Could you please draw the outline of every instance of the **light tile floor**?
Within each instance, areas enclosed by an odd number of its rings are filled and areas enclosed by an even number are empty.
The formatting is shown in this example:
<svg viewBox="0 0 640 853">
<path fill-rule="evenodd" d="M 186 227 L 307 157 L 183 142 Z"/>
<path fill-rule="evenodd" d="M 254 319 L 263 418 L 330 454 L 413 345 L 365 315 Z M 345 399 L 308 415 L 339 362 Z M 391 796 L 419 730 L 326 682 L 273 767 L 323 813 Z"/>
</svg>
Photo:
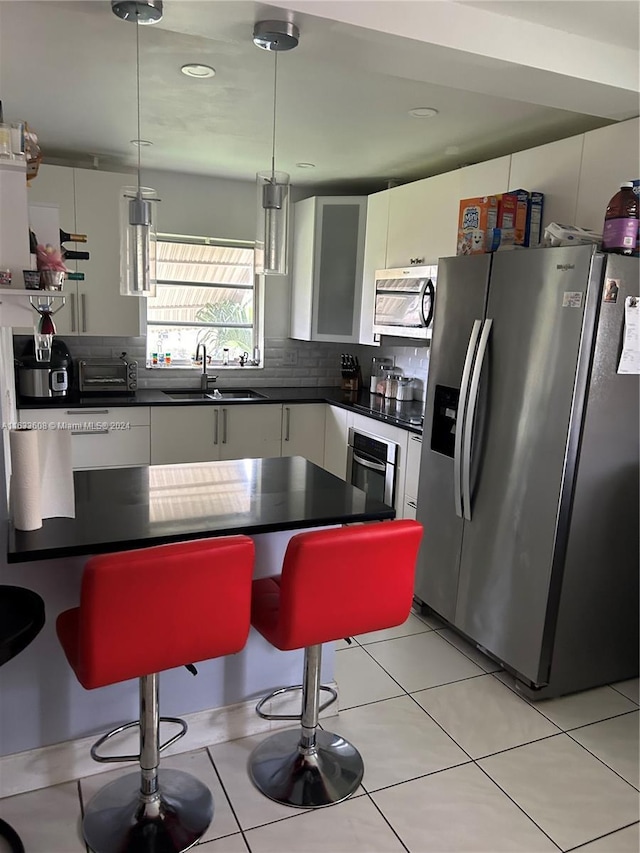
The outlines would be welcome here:
<svg viewBox="0 0 640 853">
<path fill-rule="evenodd" d="M 340 687 L 340 715 L 326 723 L 356 744 L 366 762 L 363 786 L 346 803 L 316 811 L 296 811 L 269 801 L 254 789 L 246 773 L 247 756 L 263 734 L 164 759 L 162 765 L 187 770 L 202 779 L 213 790 L 216 806 L 215 820 L 199 846 L 204 853 L 450 853 L 541 853 L 578 850 L 583 853 L 636 853 L 640 849 L 638 740 L 639 704 L 637 679 L 545 702 L 529 703 L 513 690 L 513 679 L 436 619 L 412 614 L 403 626 L 337 643 L 336 678 Z M 85 853 L 80 828 L 82 806 L 102 784 L 124 771 L 116 770 L 82 780 L 0 800 L 0 814 L 20 831 L 28 853 Z"/>
</svg>

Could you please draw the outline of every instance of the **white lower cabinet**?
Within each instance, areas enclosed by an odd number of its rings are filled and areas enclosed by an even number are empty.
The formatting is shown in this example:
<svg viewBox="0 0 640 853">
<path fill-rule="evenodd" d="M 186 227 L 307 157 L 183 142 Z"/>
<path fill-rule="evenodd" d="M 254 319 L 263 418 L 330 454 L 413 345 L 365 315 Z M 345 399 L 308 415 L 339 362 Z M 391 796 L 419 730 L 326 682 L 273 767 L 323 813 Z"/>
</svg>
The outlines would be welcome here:
<svg viewBox="0 0 640 853">
<path fill-rule="evenodd" d="M 416 519 L 417 511 L 417 500 L 420 471 L 422 446 L 422 437 L 415 434 L 410 434 L 408 440 L 406 460 L 406 471 L 404 497 L 402 513 L 402 517 Z"/>
<path fill-rule="evenodd" d="M 301 456 L 323 468 L 325 464 L 325 426 L 327 405 L 322 402 L 312 404 L 296 404 L 290 405 L 284 404 L 282 408 L 282 433 L 281 456 Z"/>
<path fill-rule="evenodd" d="M 328 405 L 326 412 L 324 446 L 324 457 L 323 468 L 343 480 L 347 479 L 348 421 L 349 411 L 336 406 Z"/>
<path fill-rule="evenodd" d="M 281 404 L 265 405 L 248 404 L 228 406 L 213 405 L 195 406 L 154 406 L 151 411 L 151 464 L 171 464 L 260 457 L 280 456 L 282 408 Z"/>
<path fill-rule="evenodd" d="M 72 465 L 75 470 L 132 466 L 150 464 L 150 409 L 146 407 L 80 408 L 70 409 L 21 409 L 20 414 L 21 423 L 55 424 L 57 429 L 69 429 L 71 433 Z"/>
</svg>

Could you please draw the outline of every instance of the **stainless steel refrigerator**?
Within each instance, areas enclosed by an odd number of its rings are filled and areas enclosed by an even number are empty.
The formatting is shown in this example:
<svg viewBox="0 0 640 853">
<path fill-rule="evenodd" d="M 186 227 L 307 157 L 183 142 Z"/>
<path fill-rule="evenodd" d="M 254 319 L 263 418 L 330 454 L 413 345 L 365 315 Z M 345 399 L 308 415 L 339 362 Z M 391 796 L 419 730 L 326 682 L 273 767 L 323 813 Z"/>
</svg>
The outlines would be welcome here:
<svg viewBox="0 0 640 853">
<path fill-rule="evenodd" d="M 517 676 L 519 688 L 529 697 L 546 698 L 638 675 L 639 476 L 639 376 L 617 373 L 623 340 L 626 299 L 639 296 L 639 260 L 598 253 L 593 245 L 516 251 L 440 260 L 426 405 L 418 511 L 425 532 L 418 563 L 416 597 Z"/>
</svg>

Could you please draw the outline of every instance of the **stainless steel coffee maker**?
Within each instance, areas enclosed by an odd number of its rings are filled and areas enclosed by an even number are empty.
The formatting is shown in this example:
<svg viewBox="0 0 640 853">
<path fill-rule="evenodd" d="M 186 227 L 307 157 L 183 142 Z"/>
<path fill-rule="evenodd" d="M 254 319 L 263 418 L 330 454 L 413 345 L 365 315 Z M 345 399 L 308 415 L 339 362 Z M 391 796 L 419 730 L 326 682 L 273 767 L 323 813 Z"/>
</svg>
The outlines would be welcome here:
<svg viewBox="0 0 640 853">
<path fill-rule="evenodd" d="M 49 361 L 40 361 L 36 359 L 34 339 L 30 337 L 21 356 L 16 359 L 16 384 L 18 396 L 25 399 L 45 399 L 71 396 L 73 384 L 73 365 L 70 353 L 65 343 L 61 339 L 54 337 L 51 346 L 51 353 Z"/>
</svg>

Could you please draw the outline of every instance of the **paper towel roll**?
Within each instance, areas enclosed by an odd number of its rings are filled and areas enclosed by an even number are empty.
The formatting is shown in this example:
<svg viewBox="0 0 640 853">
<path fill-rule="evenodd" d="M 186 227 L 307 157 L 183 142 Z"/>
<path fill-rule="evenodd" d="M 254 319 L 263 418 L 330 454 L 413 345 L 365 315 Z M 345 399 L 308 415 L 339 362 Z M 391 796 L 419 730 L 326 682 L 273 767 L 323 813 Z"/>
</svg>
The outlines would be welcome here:
<svg viewBox="0 0 640 853">
<path fill-rule="evenodd" d="M 42 528 L 40 469 L 38 432 L 34 430 L 11 430 L 9 435 L 11 460 L 10 501 L 11 516 L 16 529 L 27 531 Z"/>
</svg>

